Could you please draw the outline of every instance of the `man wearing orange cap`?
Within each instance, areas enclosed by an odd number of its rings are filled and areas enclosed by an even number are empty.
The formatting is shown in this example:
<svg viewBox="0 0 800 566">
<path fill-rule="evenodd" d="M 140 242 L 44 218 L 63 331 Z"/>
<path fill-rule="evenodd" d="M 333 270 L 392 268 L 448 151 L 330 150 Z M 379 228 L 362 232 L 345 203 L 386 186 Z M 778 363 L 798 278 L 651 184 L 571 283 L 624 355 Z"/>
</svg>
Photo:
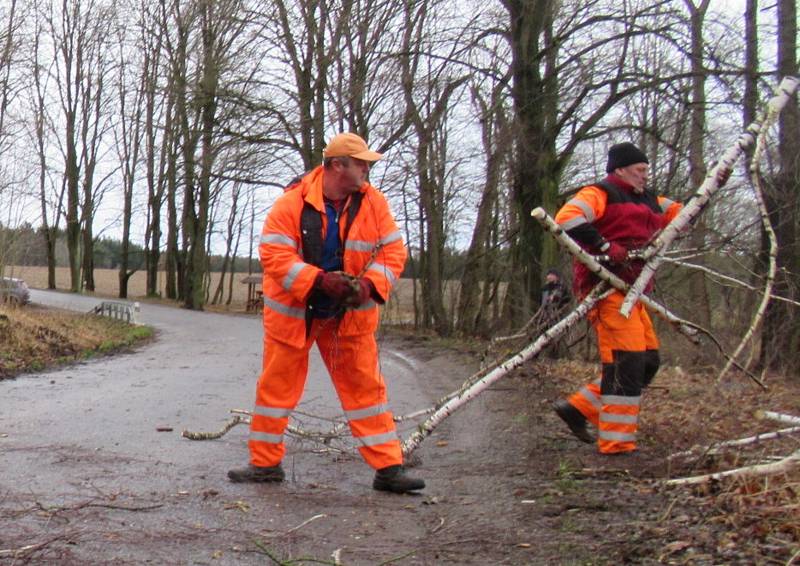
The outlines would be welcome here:
<svg viewBox="0 0 800 566">
<path fill-rule="evenodd" d="M 332 380 L 362 457 L 376 470 L 373 488 L 402 494 L 424 488 L 424 481 L 407 476 L 404 469 L 400 443 L 388 405 L 385 384 L 379 369 L 377 345 L 374 334 L 379 323 L 379 305 L 385 303 L 404 266 L 407 252 L 384 195 L 366 181 L 370 165 L 383 156 L 369 149 L 365 141 L 353 132 L 335 135 L 323 151 L 323 163 L 290 185 L 274 204 L 263 227 L 259 252 L 263 270 L 264 310 L 264 354 L 262 371 L 257 387 L 249 441 L 250 463 L 247 468 L 230 470 L 227 477 L 233 482 L 277 482 L 285 479 L 281 463 L 285 450 L 283 436 L 290 414 L 301 398 L 307 375 L 309 350 L 315 341 Z"/>
</svg>

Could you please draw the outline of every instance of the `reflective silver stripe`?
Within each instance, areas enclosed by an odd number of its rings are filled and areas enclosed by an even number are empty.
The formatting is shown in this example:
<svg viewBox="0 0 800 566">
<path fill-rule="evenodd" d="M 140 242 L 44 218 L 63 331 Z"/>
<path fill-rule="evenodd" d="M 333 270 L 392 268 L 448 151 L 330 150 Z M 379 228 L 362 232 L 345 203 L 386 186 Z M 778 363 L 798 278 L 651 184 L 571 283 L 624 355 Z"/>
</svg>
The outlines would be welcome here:
<svg viewBox="0 0 800 566">
<path fill-rule="evenodd" d="M 621 441 L 636 442 L 636 433 L 627 433 L 612 431 L 601 430 L 598 431 L 598 438 L 602 440 L 613 441 Z"/>
<path fill-rule="evenodd" d="M 371 252 L 375 248 L 376 244 L 372 242 L 361 240 L 347 240 L 345 244 L 345 249 L 354 251 L 365 252 Z"/>
<path fill-rule="evenodd" d="M 575 228 L 581 225 L 588 224 L 588 222 L 583 216 L 578 216 L 563 223 L 559 225 L 563 230 L 567 231 Z"/>
<path fill-rule="evenodd" d="M 593 222 L 595 219 L 594 211 L 590 205 L 584 201 L 580 199 L 575 198 L 570 200 L 565 204 L 571 204 L 579 208 L 583 211 L 585 219 L 589 222 Z"/>
<path fill-rule="evenodd" d="M 351 310 L 360 311 L 364 311 L 369 310 L 378 306 L 376 302 L 370 299 L 371 300 L 369 300 L 363 304 Z"/>
<path fill-rule="evenodd" d="M 671 205 L 672 206 L 676 202 L 668 198 L 664 197 L 660 205 L 662 212 L 667 212 Z"/>
<path fill-rule="evenodd" d="M 267 234 L 261 236 L 261 244 L 280 244 L 289 246 L 293 248 L 297 248 L 297 244 L 296 241 L 288 236 L 281 234 Z"/>
<path fill-rule="evenodd" d="M 396 278 L 392 272 L 385 265 L 378 263 L 374 262 L 369 266 L 368 270 L 377 272 L 381 274 L 388 280 L 391 285 L 394 285 L 396 281 Z"/>
<path fill-rule="evenodd" d="M 359 441 L 365 446 L 374 446 L 380 444 L 386 443 L 398 439 L 396 431 L 391 431 L 386 433 L 374 435 L 359 437 L 355 438 Z"/>
<path fill-rule="evenodd" d="M 636 415 L 612 414 L 614 413 L 601 412 L 600 417 L 600 422 L 610 423 L 627 424 L 631 424 L 636 425 L 638 422 L 638 416 Z"/>
<path fill-rule="evenodd" d="M 598 411 L 602 409 L 602 405 L 595 393 L 590 390 L 585 386 L 580 389 L 579 393 L 595 407 Z"/>
<path fill-rule="evenodd" d="M 382 245 L 386 245 L 393 242 L 398 240 L 402 240 L 402 235 L 399 230 L 398 230 L 380 239 L 379 243 Z"/>
<path fill-rule="evenodd" d="M 345 415 L 348 420 L 355 420 L 373 416 L 379 415 L 388 411 L 388 406 L 385 404 L 380 404 L 374 406 L 356 410 L 345 411 Z"/>
<path fill-rule="evenodd" d="M 305 310 L 301 308 L 297 308 L 288 306 L 273 300 L 264 295 L 263 300 L 266 307 L 274 311 L 289 317 L 305 320 Z"/>
<path fill-rule="evenodd" d="M 259 432 L 251 431 L 249 436 L 249 440 L 253 441 L 270 443 L 275 444 L 279 444 L 283 442 L 283 435 L 274 434 Z"/>
<path fill-rule="evenodd" d="M 281 418 L 290 416 L 291 412 L 291 409 L 274 407 L 254 406 L 254 413 L 261 416 L 276 418 Z"/>
<path fill-rule="evenodd" d="M 302 262 L 298 262 L 292 265 L 283 281 L 282 286 L 286 291 L 290 290 L 295 280 L 304 267 L 309 264 Z"/>
<path fill-rule="evenodd" d="M 378 246 L 383 246 L 402 239 L 402 235 L 399 230 L 398 230 L 380 239 L 376 242 L 372 241 L 358 240 L 347 240 L 345 244 L 345 248 L 352 251 L 371 252 Z"/>
<path fill-rule="evenodd" d="M 601 397 L 601 403 L 604 405 L 633 406 L 640 406 L 640 397 L 638 396 L 603 395 Z"/>
</svg>

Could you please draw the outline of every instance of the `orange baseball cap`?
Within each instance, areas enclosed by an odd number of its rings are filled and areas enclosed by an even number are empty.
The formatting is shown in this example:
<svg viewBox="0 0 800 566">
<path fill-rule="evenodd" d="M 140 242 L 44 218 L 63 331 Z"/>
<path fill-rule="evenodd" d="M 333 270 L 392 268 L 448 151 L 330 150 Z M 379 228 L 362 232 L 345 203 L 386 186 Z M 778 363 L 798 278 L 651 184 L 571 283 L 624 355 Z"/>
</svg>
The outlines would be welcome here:
<svg viewBox="0 0 800 566">
<path fill-rule="evenodd" d="M 364 139 L 353 133 L 340 133 L 333 137 L 323 150 L 323 158 L 342 157 L 351 157 L 362 160 L 372 162 L 376 161 L 382 158 L 382 154 L 369 149 Z"/>
</svg>

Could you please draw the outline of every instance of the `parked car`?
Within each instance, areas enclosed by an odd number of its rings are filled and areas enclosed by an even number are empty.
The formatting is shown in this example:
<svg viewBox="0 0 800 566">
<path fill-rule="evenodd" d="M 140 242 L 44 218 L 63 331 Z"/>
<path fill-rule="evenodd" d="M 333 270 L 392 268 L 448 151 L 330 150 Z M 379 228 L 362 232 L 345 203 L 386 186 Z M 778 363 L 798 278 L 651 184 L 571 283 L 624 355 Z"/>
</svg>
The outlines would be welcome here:
<svg viewBox="0 0 800 566">
<path fill-rule="evenodd" d="M 5 303 L 9 303 L 15 305 L 27 305 L 30 301 L 30 292 L 28 287 L 24 280 L 18 278 L 4 277 L 0 277 L 0 299 Z"/>
</svg>

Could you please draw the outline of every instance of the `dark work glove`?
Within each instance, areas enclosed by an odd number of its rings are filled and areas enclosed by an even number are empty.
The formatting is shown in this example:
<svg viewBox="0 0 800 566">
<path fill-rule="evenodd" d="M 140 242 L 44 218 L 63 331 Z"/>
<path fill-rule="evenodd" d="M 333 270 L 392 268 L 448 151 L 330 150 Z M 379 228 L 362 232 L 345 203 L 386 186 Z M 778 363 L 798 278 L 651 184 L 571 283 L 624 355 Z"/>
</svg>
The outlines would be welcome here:
<svg viewBox="0 0 800 566">
<path fill-rule="evenodd" d="M 628 250 L 623 246 L 615 242 L 610 242 L 608 248 L 603 252 L 608 256 L 611 263 L 619 264 L 623 263 L 627 260 L 628 256 Z"/>
<path fill-rule="evenodd" d="M 358 279 L 353 280 L 355 284 L 353 288 L 355 292 L 344 302 L 349 306 L 356 307 L 363 305 L 370 299 L 373 289 L 373 284 L 368 278 L 363 277 Z"/>
<path fill-rule="evenodd" d="M 336 301 L 341 302 L 345 301 L 354 294 L 354 288 L 348 277 L 340 272 L 323 272 L 316 276 L 314 284 L 314 288 L 319 290 Z"/>
</svg>

